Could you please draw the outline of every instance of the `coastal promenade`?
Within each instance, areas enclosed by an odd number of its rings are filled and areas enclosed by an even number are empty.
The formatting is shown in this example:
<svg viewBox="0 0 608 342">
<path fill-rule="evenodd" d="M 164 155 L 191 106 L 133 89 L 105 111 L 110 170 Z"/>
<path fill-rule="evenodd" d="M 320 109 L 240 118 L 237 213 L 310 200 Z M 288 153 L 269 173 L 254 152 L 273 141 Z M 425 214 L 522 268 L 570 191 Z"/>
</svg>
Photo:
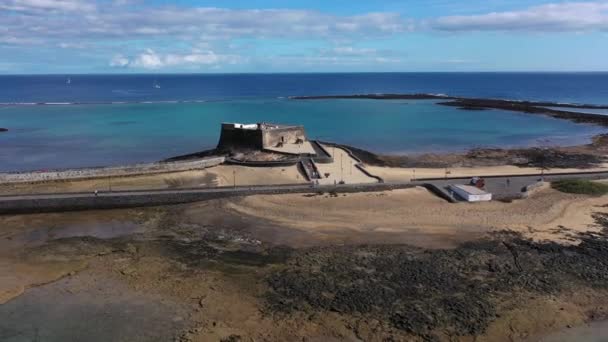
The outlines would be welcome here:
<svg viewBox="0 0 608 342">
<path fill-rule="evenodd" d="M 421 179 L 401 182 L 381 183 L 325 185 L 299 184 L 200 188 L 102 192 L 96 194 L 91 192 L 46 194 L 16 195 L 0 196 L 0 215 L 24 213 L 53 212 L 137 207 L 179 204 L 222 198 L 269 194 L 310 193 L 348 193 L 386 191 L 421 186 L 427 187 L 448 201 L 456 202 L 447 189 L 448 184 L 466 184 L 471 178 L 448 178 L 436 179 Z M 608 172 L 581 172 L 573 173 L 550 174 L 542 176 L 538 174 L 491 176 L 485 177 L 487 190 L 494 194 L 494 199 L 510 199 L 525 198 L 528 191 L 536 186 L 540 180 L 551 181 L 563 179 L 586 179 L 591 180 L 608 179 Z"/>
<path fill-rule="evenodd" d="M 19 195 L 0 196 L 0 215 L 9 214 L 68 211 L 123 208 L 179 204 L 222 198 L 266 194 L 311 193 L 325 192 L 344 193 L 383 191 L 410 188 L 417 185 L 409 182 L 401 183 L 384 183 L 329 185 L 293 184 L 285 185 L 223 187 L 205 188 L 129 191 L 88 193 L 71 193 Z"/>
</svg>

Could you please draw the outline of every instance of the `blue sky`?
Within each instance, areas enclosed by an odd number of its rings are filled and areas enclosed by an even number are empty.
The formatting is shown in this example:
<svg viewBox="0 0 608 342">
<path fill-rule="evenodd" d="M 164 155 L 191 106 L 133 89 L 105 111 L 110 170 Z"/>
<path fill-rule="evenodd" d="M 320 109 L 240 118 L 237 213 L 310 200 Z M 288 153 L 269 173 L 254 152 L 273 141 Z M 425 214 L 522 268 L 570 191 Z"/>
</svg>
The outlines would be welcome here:
<svg viewBox="0 0 608 342">
<path fill-rule="evenodd" d="M 295 1 L 263 0 L 244 1 L 174 0 L 0 0 L 0 73 L 143 73 L 200 72 L 297 72 L 408 71 L 608 71 L 608 1 L 566 1 L 480 0 L 457 1 L 443 0 L 378 0 L 374 1 L 320 0 Z"/>
</svg>

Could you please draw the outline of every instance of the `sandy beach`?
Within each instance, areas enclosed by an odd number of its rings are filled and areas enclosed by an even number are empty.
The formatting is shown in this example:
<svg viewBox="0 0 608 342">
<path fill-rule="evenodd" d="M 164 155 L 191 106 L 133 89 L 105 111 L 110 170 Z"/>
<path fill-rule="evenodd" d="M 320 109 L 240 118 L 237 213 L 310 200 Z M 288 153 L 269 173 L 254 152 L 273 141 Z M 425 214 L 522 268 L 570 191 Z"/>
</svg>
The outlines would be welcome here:
<svg viewBox="0 0 608 342">
<path fill-rule="evenodd" d="M 353 238 L 348 232 L 366 234 L 401 233 L 404 237 L 403 243 L 417 243 L 407 240 L 410 234 L 422 233 L 434 237 L 425 243 L 420 243 L 420 247 L 445 247 L 456 241 L 460 241 L 492 231 L 513 230 L 536 240 L 548 240 L 569 243 L 577 241 L 572 239 L 577 233 L 602 229 L 595 224 L 591 216 L 591 212 L 608 212 L 608 208 L 599 208 L 606 202 L 606 198 L 588 198 L 581 196 L 564 194 L 545 187 L 526 200 L 521 200 L 510 203 L 495 202 L 472 204 L 467 203 L 451 204 L 433 195 L 423 188 L 418 188 L 379 193 L 351 194 L 334 197 L 327 195 L 308 196 L 292 195 L 251 196 L 228 204 L 228 208 L 243 214 L 274 222 L 282 226 L 288 226 L 294 229 L 305 229 L 322 238 L 333 240 L 335 234 L 344 236 L 345 242 Z M 565 228 L 559 231 L 560 226 Z"/>
</svg>

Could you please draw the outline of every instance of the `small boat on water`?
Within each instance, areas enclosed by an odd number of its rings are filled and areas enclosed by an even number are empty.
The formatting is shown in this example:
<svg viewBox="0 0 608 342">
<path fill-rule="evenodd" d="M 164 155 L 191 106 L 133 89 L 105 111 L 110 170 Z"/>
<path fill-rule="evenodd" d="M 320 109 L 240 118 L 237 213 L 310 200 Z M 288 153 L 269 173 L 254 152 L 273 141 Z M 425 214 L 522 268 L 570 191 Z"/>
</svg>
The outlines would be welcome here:
<svg viewBox="0 0 608 342">
<path fill-rule="evenodd" d="M 70 85 L 72 81 L 70 77 L 68 77 L 66 81 L 66 84 L 69 85 Z"/>
<path fill-rule="evenodd" d="M 153 86 L 155 89 L 160 89 L 161 87 L 159 83 L 155 80 Z"/>
</svg>

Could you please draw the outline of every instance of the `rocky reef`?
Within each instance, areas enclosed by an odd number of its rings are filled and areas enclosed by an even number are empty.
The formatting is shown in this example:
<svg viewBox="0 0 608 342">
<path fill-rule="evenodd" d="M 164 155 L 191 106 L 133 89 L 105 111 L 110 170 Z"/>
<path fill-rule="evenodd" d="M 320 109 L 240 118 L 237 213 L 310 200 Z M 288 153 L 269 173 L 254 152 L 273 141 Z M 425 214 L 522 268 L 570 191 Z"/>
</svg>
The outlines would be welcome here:
<svg viewBox="0 0 608 342">
<path fill-rule="evenodd" d="M 301 100 L 340 99 L 364 99 L 387 100 L 444 100 L 444 102 L 439 102 L 438 105 L 457 107 L 464 110 L 473 110 L 496 109 L 546 115 L 579 123 L 591 123 L 603 126 L 608 126 L 608 116 L 599 114 L 584 113 L 579 111 L 586 109 L 599 110 L 608 109 L 608 105 L 574 104 L 569 104 L 553 102 L 535 101 L 525 101 L 494 99 L 458 97 L 438 94 L 415 93 L 417 94 L 370 94 L 348 95 L 316 96 L 305 96 L 293 97 L 290 99 Z M 577 111 L 569 111 L 566 109 L 577 109 Z"/>
<path fill-rule="evenodd" d="M 7 132 L 8 130 L 9 129 L 0 127 L 0 132 Z"/>
<path fill-rule="evenodd" d="M 406 246 L 373 246 L 317 248 L 295 252 L 286 266 L 267 277 L 270 290 L 265 297 L 271 310 L 287 312 L 308 311 L 328 311 L 387 322 L 397 329 L 426 340 L 445 340 L 445 332 L 454 337 L 483 335 L 490 324 L 500 316 L 499 309 L 505 305 L 522 305 L 511 302 L 519 294 L 532 298 L 540 296 L 551 296 L 585 287 L 606 289 L 608 277 L 606 239 L 606 232 L 583 236 L 580 244 L 566 246 L 551 242 L 534 242 L 512 232 L 500 232 L 490 239 L 466 243 L 453 250 L 423 250 Z M 605 227 L 607 214 L 595 214 L 596 223 Z"/>
</svg>

